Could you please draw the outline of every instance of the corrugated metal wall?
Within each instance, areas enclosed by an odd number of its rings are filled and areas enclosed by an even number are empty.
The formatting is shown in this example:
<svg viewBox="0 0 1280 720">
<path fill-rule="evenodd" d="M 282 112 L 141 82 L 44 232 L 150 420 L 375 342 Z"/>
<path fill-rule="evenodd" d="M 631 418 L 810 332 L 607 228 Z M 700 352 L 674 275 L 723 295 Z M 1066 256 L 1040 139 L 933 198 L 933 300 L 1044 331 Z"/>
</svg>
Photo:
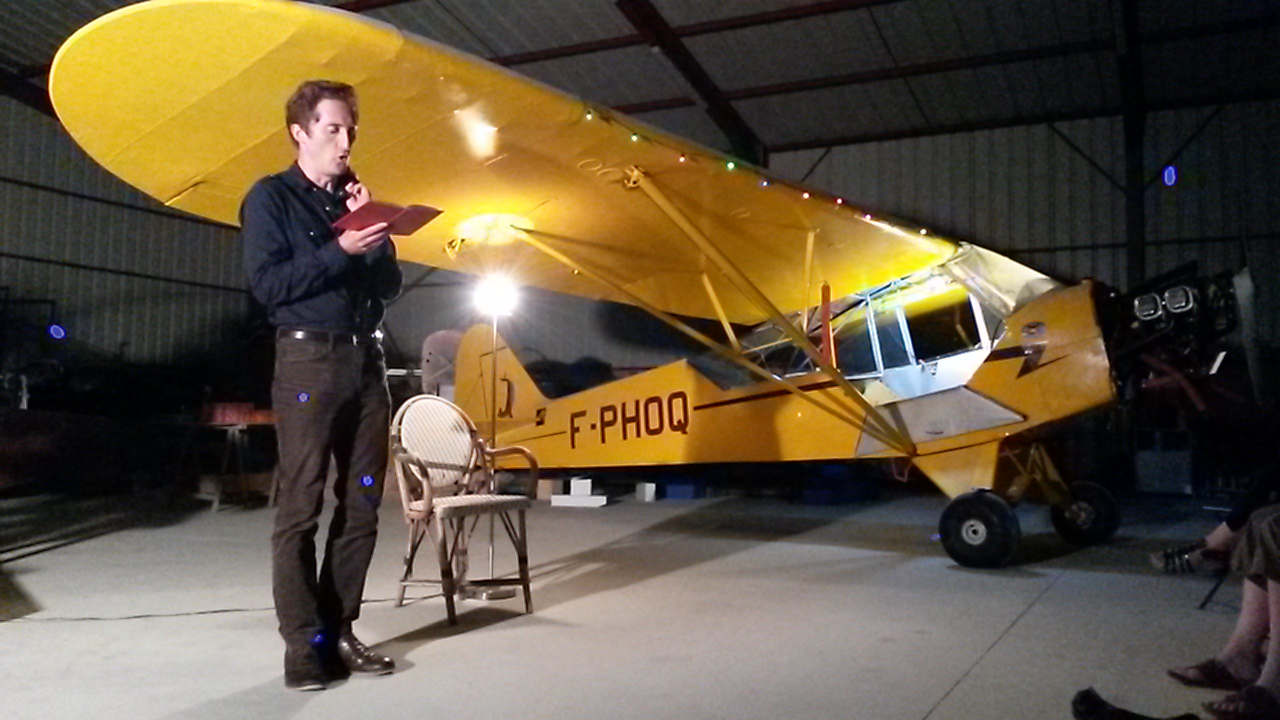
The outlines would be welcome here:
<svg viewBox="0 0 1280 720">
<path fill-rule="evenodd" d="M 868 211 L 910 219 L 945 235 L 996 249 L 1064 281 L 1092 277 L 1123 288 L 1126 275 L 1123 182 L 1124 160 L 1122 122 L 1116 117 L 891 141 L 775 155 L 770 161 L 773 172 L 841 195 Z M 1279 290 L 1274 256 L 1280 236 L 1280 151 L 1268 140 L 1280 117 L 1280 103 L 1270 102 L 1154 114 L 1149 117 L 1146 150 L 1149 184 L 1147 194 L 1147 272 L 1151 276 L 1195 259 L 1206 274 L 1249 265 L 1259 289 L 1259 333 L 1269 343 L 1280 341 L 1280 314 L 1271 310 Z M 1179 172 L 1176 185 L 1165 187 L 1160 172 L 1171 160 Z"/>
<path fill-rule="evenodd" d="M 0 287 L 7 287 L 9 299 L 48 300 L 56 303 L 56 320 L 67 329 L 68 341 L 87 351 L 131 362 L 167 362 L 214 348 L 227 339 L 227 330 L 243 321 L 247 307 L 240 248 L 233 231 L 172 213 L 111 177 L 83 154 L 55 121 L 10 100 L 0 100 L 0 216 L 4 220 L 0 245 Z M 16 305 L 9 316 L 11 324 L 23 316 Z"/>
</svg>

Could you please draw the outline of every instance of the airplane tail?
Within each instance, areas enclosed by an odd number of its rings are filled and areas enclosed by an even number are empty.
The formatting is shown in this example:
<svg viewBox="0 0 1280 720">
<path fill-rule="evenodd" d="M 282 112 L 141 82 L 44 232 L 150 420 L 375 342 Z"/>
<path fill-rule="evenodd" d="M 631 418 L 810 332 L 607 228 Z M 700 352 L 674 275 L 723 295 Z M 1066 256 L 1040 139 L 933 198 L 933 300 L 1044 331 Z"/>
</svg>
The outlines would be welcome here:
<svg viewBox="0 0 1280 720">
<path fill-rule="evenodd" d="M 546 399 L 501 335 L 496 336 L 496 358 L 494 353 L 495 335 L 491 325 L 479 324 L 471 327 L 462 337 L 455 361 L 455 402 L 474 421 L 485 437 L 489 435 L 489 426 L 496 410 L 497 432 L 530 422 Z M 493 400 L 496 391 L 496 408 Z"/>
</svg>

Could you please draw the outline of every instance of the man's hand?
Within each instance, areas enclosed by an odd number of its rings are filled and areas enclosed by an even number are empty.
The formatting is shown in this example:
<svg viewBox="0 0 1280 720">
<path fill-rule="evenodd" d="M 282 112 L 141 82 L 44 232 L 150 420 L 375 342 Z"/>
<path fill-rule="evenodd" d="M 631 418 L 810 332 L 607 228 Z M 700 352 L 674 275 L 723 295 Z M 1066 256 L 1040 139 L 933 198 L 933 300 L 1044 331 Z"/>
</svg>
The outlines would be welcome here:
<svg viewBox="0 0 1280 720">
<path fill-rule="evenodd" d="M 348 211 L 353 211 L 372 200 L 370 191 L 359 181 L 354 180 L 346 184 L 344 188 L 348 196 L 346 202 Z"/>
<path fill-rule="evenodd" d="M 363 255 L 378 247 L 389 238 L 388 223 L 381 222 L 360 230 L 349 230 L 344 232 L 337 238 L 337 242 L 344 252 L 354 256 Z"/>
</svg>

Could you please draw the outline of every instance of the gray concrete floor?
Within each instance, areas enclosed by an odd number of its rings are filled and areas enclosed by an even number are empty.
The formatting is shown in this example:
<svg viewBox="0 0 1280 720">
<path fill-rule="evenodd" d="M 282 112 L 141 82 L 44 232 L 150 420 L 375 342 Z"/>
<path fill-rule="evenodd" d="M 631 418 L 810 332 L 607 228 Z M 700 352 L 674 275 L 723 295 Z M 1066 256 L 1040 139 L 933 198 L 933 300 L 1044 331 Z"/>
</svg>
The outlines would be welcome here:
<svg viewBox="0 0 1280 720">
<path fill-rule="evenodd" d="M 553 508 L 541 502 L 530 515 L 535 613 L 522 615 L 520 600 L 460 603 L 461 625 L 450 628 L 439 596 L 392 607 L 405 533 L 396 501 L 389 493 L 357 633 L 399 662 L 399 672 L 389 677 L 351 680 L 320 693 L 289 693 L 282 686 L 282 651 L 271 606 L 267 541 L 273 513 L 269 508 L 146 514 L 145 521 L 96 522 L 71 512 L 54 527 L 88 523 L 65 544 L 54 541 L 0 554 L 10 607 L 29 601 L 34 612 L 0 624 L 0 718 L 646 718 L 837 718 L 880 719 L 1069 718 L 1073 693 L 1092 685 L 1108 700 L 1157 716 L 1193 711 L 1216 694 L 1178 687 L 1163 674 L 1166 667 L 1208 658 L 1230 633 L 1240 589 L 1232 582 L 1204 612 L 1195 608 L 1211 582 L 1206 578 L 1166 577 L 1147 566 L 1146 553 L 1207 530 L 1214 520 L 1194 503 L 1145 498 L 1126 503 L 1127 521 L 1112 544 L 1080 550 L 1067 549 L 1050 530 L 1043 508 L 1021 508 L 1025 551 L 1018 566 L 997 572 L 957 567 L 931 538 L 945 501 L 939 494 L 899 494 L 852 505 L 813 507 L 767 498 L 734 497 L 642 503 L 629 496 L 602 509 Z M 13 518 L 38 501 L 10 501 L 4 515 Z M 513 565 L 509 554 L 498 553 L 499 573 Z"/>
</svg>

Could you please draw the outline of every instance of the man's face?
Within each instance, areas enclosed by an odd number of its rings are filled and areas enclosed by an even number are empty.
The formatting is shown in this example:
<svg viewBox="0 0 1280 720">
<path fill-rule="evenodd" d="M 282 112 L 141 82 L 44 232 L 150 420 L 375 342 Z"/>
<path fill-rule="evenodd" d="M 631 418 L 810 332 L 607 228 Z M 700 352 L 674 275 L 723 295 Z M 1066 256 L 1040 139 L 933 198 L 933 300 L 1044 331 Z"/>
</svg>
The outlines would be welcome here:
<svg viewBox="0 0 1280 720">
<path fill-rule="evenodd" d="M 306 128 L 296 124 L 291 126 L 290 131 L 298 146 L 298 158 L 300 163 L 317 174 L 333 179 L 347 173 L 350 151 L 356 137 L 356 128 L 348 106 L 342 101 L 331 99 L 323 99 L 316 106 L 314 118 Z"/>
</svg>

